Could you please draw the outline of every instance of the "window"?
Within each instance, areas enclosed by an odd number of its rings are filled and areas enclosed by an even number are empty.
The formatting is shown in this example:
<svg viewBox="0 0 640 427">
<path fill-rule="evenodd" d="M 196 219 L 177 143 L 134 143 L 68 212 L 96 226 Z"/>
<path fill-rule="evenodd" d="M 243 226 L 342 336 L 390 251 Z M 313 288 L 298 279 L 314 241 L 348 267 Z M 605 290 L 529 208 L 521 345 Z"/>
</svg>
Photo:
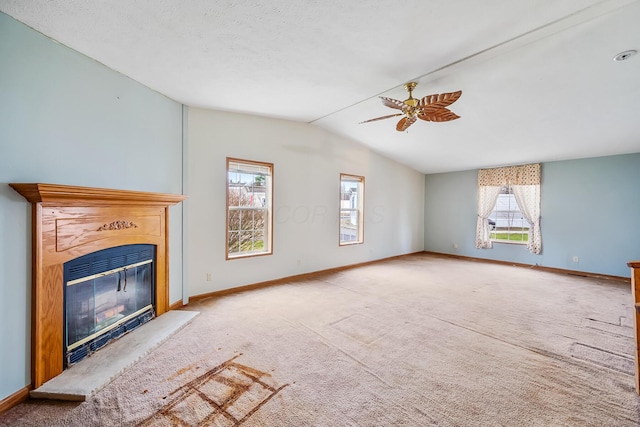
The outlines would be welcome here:
<svg viewBox="0 0 640 427">
<path fill-rule="evenodd" d="M 364 184 L 364 177 L 360 176 L 341 174 L 340 177 L 340 233 L 340 245 L 356 244 L 363 243 L 363 206 Z"/>
<path fill-rule="evenodd" d="M 227 204 L 226 259 L 258 255 L 272 254 L 272 186 L 273 164 L 227 158 Z"/>
<path fill-rule="evenodd" d="M 519 207 L 515 196 L 512 187 L 507 185 L 501 187 L 494 207 L 489 217 L 489 225 L 491 230 L 490 239 L 496 242 L 504 242 L 526 244 L 528 240 L 529 230 L 530 224 L 525 218 Z"/>
<path fill-rule="evenodd" d="M 541 183 L 540 164 L 527 164 L 529 165 L 514 166 L 490 169 L 482 169 L 478 171 L 478 200 L 475 247 L 479 249 L 490 249 L 494 241 L 519 243 L 526 244 L 527 249 L 534 254 L 541 254 L 542 250 L 540 194 Z"/>
</svg>

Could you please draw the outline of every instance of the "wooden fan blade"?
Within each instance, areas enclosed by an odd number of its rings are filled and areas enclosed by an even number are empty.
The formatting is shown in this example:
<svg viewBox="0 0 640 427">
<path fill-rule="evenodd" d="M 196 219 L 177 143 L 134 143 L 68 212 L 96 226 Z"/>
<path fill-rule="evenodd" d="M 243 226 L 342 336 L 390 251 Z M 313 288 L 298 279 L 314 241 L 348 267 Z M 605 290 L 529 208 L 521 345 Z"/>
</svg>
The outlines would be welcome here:
<svg viewBox="0 0 640 427">
<path fill-rule="evenodd" d="M 422 120 L 436 122 L 441 122 L 455 120 L 461 117 L 446 108 L 429 108 L 418 113 L 418 117 Z"/>
<path fill-rule="evenodd" d="M 402 119 L 397 123 L 396 130 L 401 132 L 404 131 L 410 126 L 417 120 L 415 116 L 411 116 L 413 117 L 406 117 Z"/>
<path fill-rule="evenodd" d="M 428 95 L 422 98 L 419 102 L 418 107 L 435 106 L 433 107 L 443 108 L 449 106 L 460 98 L 462 91 L 456 91 L 456 92 L 437 94 Z"/>
<path fill-rule="evenodd" d="M 403 115 L 403 113 L 396 113 L 398 114 L 394 114 L 380 117 L 367 120 L 359 123 L 360 124 L 376 121 L 399 116 Z"/>
<path fill-rule="evenodd" d="M 400 101 L 395 99 L 384 97 L 380 97 L 384 105 L 391 108 L 402 110 L 406 107 L 406 104 L 402 101 Z"/>
</svg>

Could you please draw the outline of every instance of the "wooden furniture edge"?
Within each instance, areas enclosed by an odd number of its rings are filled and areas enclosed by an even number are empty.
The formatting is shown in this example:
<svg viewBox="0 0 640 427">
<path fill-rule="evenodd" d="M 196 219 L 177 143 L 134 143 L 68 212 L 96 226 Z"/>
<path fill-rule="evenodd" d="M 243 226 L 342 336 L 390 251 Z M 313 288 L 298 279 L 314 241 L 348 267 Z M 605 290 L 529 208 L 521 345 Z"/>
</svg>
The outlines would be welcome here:
<svg viewBox="0 0 640 427">
<path fill-rule="evenodd" d="M 481 258 L 452 254 L 424 251 L 425 254 L 444 257 L 473 261 L 520 267 L 555 273 L 562 274 L 599 279 L 620 281 L 630 283 L 630 278 L 621 276 L 610 275 L 572 270 L 536 265 L 514 262 Z"/>
<path fill-rule="evenodd" d="M 635 372 L 635 385 L 636 393 L 640 395 L 640 315 L 638 311 L 640 307 L 640 261 L 631 261 L 627 263 L 631 270 L 631 292 L 634 303 L 636 309 L 633 313 L 634 322 L 634 328 L 635 350 L 634 354 Z"/>
<path fill-rule="evenodd" d="M 31 203 L 47 203 L 52 202 L 61 203 L 73 201 L 75 205 L 80 199 L 84 203 L 100 203 L 107 201 L 112 204 L 114 203 L 149 204 L 165 204 L 170 205 L 179 203 L 188 197 L 184 195 L 159 193 L 127 190 L 121 190 L 100 188 L 38 183 L 10 183 L 9 185 Z"/>
<path fill-rule="evenodd" d="M 307 279 L 322 275 L 329 274 L 341 271 L 372 264 L 412 255 L 420 254 L 424 251 L 419 251 L 408 253 L 364 262 L 335 267 L 306 273 L 299 274 L 257 283 L 239 286 L 230 288 L 197 295 L 189 297 L 189 303 L 211 298 L 215 298 L 228 295 L 257 289 L 284 284 L 291 281 Z"/>
<path fill-rule="evenodd" d="M 13 407 L 29 399 L 29 393 L 31 389 L 31 386 L 26 386 L 5 398 L 0 401 L 0 414 L 4 413 Z"/>
</svg>

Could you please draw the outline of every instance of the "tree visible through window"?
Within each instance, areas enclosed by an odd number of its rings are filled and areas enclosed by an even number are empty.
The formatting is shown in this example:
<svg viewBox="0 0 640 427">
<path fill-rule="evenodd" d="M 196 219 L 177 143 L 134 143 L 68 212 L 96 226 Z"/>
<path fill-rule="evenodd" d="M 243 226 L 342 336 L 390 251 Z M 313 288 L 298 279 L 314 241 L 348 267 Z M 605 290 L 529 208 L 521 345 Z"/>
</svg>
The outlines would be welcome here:
<svg viewBox="0 0 640 427">
<path fill-rule="evenodd" d="M 363 204 L 364 182 L 364 177 L 351 175 L 341 174 L 340 178 L 341 182 L 340 199 L 340 245 L 363 243 Z"/>
<path fill-rule="evenodd" d="M 255 162 L 227 158 L 227 259 L 246 256 L 268 254 L 272 253 L 271 235 L 272 221 L 271 209 L 272 203 L 272 185 L 273 165 L 269 163 Z"/>
<path fill-rule="evenodd" d="M 524 244 L 528 241 L 528 237 L 530 224 L 525 218 L 519 207 L 512 189 L 510 186 L 502 186 L 498 195 L 495 206 L 488 218 L 491 231 L 490 237 L 493 241 L 500 242 L 520 243 Z"/>
</svg>

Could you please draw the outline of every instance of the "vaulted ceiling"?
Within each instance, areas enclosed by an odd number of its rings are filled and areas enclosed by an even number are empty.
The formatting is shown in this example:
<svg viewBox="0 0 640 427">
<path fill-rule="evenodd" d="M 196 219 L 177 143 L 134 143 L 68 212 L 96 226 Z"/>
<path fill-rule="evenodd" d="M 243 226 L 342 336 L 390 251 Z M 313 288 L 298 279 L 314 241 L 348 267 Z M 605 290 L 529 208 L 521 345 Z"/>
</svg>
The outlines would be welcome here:
<svg viewBox="0 0 640 427">
<path fill-rule="evenodd" d="M 640 54 L 623 61 L 612 60 L 620 52 L 640 49 L 640 1 L 625 0 L 563 0 L 554 2 L 497 0 L 430 1 L 424 0 L 305 0 L 192 0 L 187 2 L 176 0 L 0 0 L 0 10 L 42 33 L 185 105 L 308 122 L 356 141 L 426 174 L 504 165 L 640 152 Z M 408 97 L 403 86 L 408 81 L 418 82 L 414 97 L 462 90 L 462 97 L 449 107 L 462 118 L 440 123 L 419 120 L 403 133 L 394 130 L 398 117 L 360 125 L 363 120 L 399 112 L 382 105 L 378 95 L 402 100 Z"/>
</svg>

